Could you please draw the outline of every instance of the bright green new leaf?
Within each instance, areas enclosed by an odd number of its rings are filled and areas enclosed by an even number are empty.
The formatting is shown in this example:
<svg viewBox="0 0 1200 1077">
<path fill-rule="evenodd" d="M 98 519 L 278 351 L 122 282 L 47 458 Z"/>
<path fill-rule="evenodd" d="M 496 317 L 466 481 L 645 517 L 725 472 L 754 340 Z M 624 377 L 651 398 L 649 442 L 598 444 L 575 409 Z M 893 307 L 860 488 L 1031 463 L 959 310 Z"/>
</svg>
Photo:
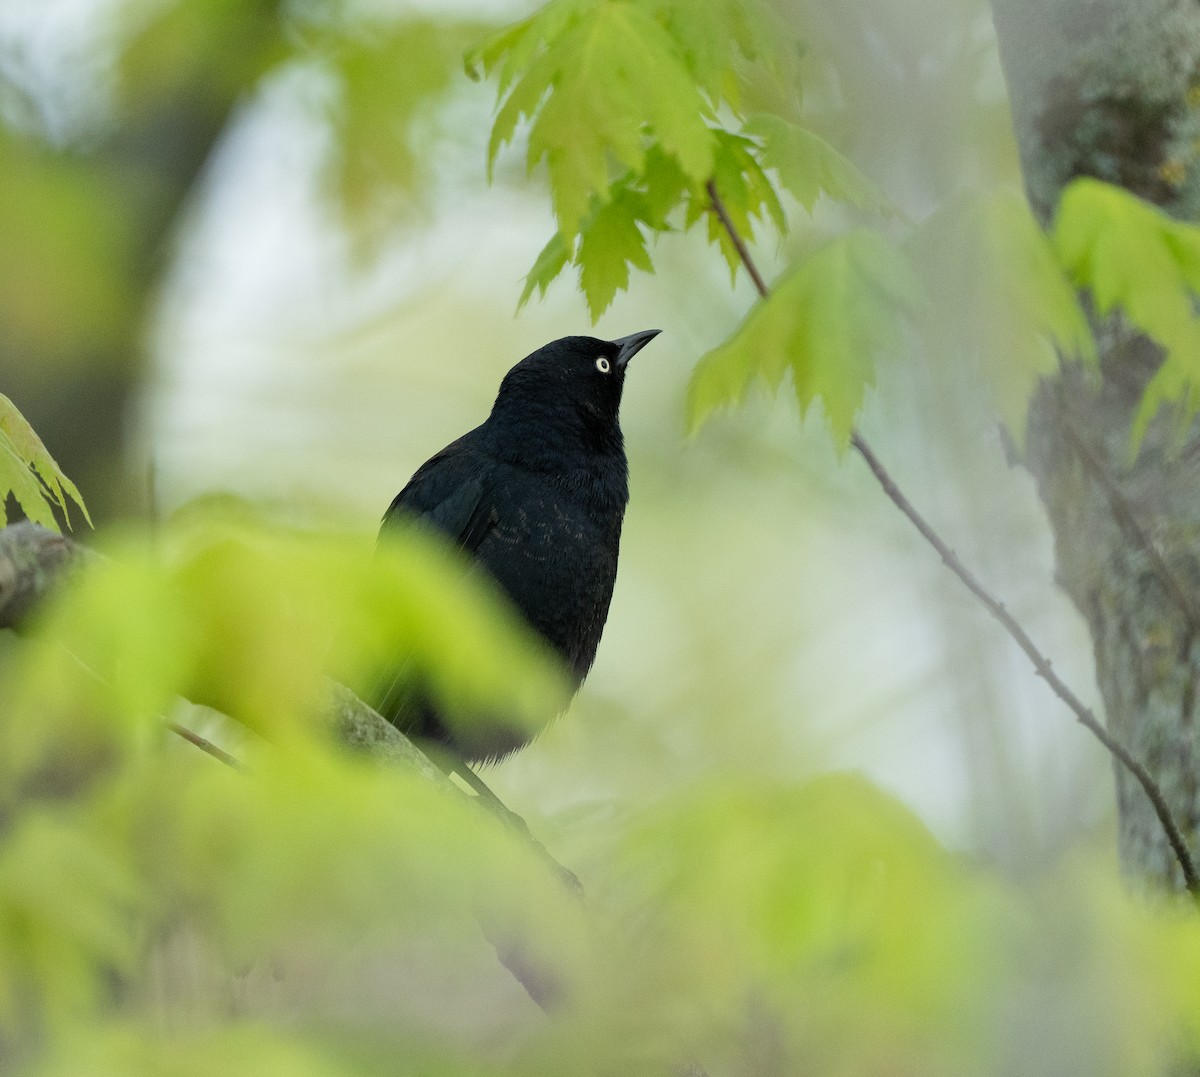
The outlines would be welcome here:
<svg viewBox="0 0 1200 1077">
<path fill-rule="evenodd" d="M 688 191 L 696 186 L 682 170 L 677 160 L 657 146 L 652 146 L 647 152 L 644 166 L 640 176 L 627 175 L 623 180 L 624 185 L 635 187 L 639 194 L 637 204 L 640 220 L 655 231 L 669 231 L 668 218 L 681 202 Z M 719 145 L 720 133 L 713 131 Z"/>
<path fill-rule="evenodd" d="M 857 230 L 825 245 L 779 280 L 766 299 L 756 305 L 731 338 L 699 360 L 689 386 L 687 404 L 688 427 L 694 432 L 715 408 L 739 402 L 753 382 L 761 378 L 774 390 L 790 370 L 802 414 L 820 398 L 839 449 L 847 447 L 867 386 L 872 385 L 875 356 L 892 345 L 903 331 L 904 320 L 924 305 L 923 293 L 906 259 L 879 234 Z"/>
<path fill-rule="evenodd" d="M 539 254 L 533 266 L 525 278 L 525 282 L 517 307 L 518 311 L 527 303 L 536 288 L 543 299 L 549 285 L 572 260 L 571 248 L 560 231 L 555 233 Z"/>
<path fill-rule="evenodd" d="M 555 212 L 563 234 L 575 235 L 593 197 L 605 197 L 609 189 L 609 158 L 636 172 L 642 171 L 650 138 L 676 158 L 685 174 L 698 184 L 706 181 L 712 164 L 712 140 L 705 118 L 708 110 L 669 33 L 653 18 L 631 1 L 582 4 L 575 0 L 558 0 L 516 27 L 502 32 L 475 52 L 488 71 L 501 64 L 501 95 L 516 77 L 496 117 L 489 147 L 489 163 L 523 120 L 530 120 L 528 167 L 547 160 Z M 506 53 L 516 53 L 526 61 L 522 64 L 502 62 Z"/>
<path fill-rule="evenodd" d="M 993 393 L 998 411 L 1018 444 L 1023 441 L 1027 409 L 1039 379 L 1056 371 L 1059 355 L 1095 363 L 1097 351 L 1073 284 L 1065 276 L 1047 237 L 1035 221 L 1024 198 L 1013 190 L 956 199 L 921 223 L 906 244 L 929 293 L 935 298 L 936 315 L 925 328 L 955 363 L 966 358 L 980 362 L 982 378 Z"/>
<path fill-rule="evenodd" d="M 90 525 L 91 520 L 80 493 L 74 484 L 63 472 L 32 428 L 10 399 L 0 393 L 0 497 L 11 492 L 30 519 L 54 530 L 60 530 L 49 506 L 59 506 L 69 526 L 69 511 L 68 496 L 78 504 Z"/>
<path fill-rule="evenodd" d="M 1135 452 L 1152 418 L 1164 403 L 1179 404 L 1183 423 L 1200 411 L 1200 323 L 1195 314 L 1196 297 L 1200 294 L 1200 227 L 1175 220 L 1123 189 L 1085 177 L 1070 184 L 1063 194 L 1053 232 L 1054 247 L 1075 284 L 1091 291 L 1098 313 L 1105 316 L 1119 309 L 1127 321 L 1164 347 L 1163 365 L 1147 387 L 1132 426 L 1132 447 Z"/>
<path fill-rule="evenodd" d="M 546 45 L 595 7 L 597 0 L 552 0 L 527 17 L 490 35 L 467 51 L 464 58 L 465 68 L 470 78 L 479 79 L 481 67 L 484 74 L 497 73 L 499 97 L 503 97 Z"/>
<path fill-rule="evenodd" d="M 862 210 L 886 216 L 899 216 L 899 211 L 883 192 L 850 161 L 817 135 L 776 115 L 760 114 L 751 118 L 744 127 L 744 132 L 762 141 L 761 165 L 777 172 L 783 184 L 809 213 L 822 193 Z"/>
<path fill-rule="evenodd" d="M 775 188 L 756 158 L 757 147 L 752 140 L 723 131 L 714 132 L 716 147 L 712 179 L 733 227 L 744 242 L 751 243 L 755 236 L 755 225 L 769 217 L 781 235 L 787 231 L 787 217 Z M 686 223 L 688 227 L 703 216 L 707 218 L 709 242 L 718 246 L 729 267 L 732 281 L 742 267 L 741 257 L 717 214 L 711 211 L 709 194 L 703 189 L 693 189 L 689 201 Z"/>
<path fill-rule="evenodd" d="M 591 219 L 583 226 L 577 257 L 580 268 L 580 283 L 586 297 L 593 322 L 597 321 L 619 290 L 627 289 L 629 280 L 629 266 L 633 265 L 646 272 L 653 272 L 653 265 L 646 249 L 646 238 L 639 226 L 639 213 L 636 196 L 627 190 L 608 201 L 600 204 Z"/>
<path fill-rule="evenodd" d="M 570 263 L 580 268 L 580 282 L 594 323 L 608 306 L 617 292 L 628 288 L 630 265 L 652 274 L 653 264 L 646 247 L 647 233 L 672 231 L 668 218 L 692 186 L 673 158 L 655 145 L 648 150 L 641 174 L 629 170 L 611 185 L 605 197 L 593 196 L 588 214 L 580 226 L 578 243 L 570 243 L 561 232 L 556 233 L 542 250 L 526 278 L 518 307 L 518 311 L 537 289 L 543 297 L 550 282 Z"/>
<path fill-rule="evenodd" d="M 50 506 L 52 496 L 33 471 L 29 463 L 17 449 L 8 435 L 0 428 L 0 493 L 11 494 L 22 507 L 27 517 L 34 522 L 57 531 L 59 527 Z"/>
</svg>

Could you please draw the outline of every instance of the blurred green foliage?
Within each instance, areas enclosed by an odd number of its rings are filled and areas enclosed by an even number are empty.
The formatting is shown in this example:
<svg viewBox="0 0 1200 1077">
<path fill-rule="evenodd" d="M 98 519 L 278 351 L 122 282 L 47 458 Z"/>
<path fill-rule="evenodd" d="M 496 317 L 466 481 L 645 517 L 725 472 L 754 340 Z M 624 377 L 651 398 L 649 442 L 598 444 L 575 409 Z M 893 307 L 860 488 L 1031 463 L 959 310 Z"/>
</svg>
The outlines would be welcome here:
<svg viewBox="0 0 1200 1077">
<path fill-rule="evenodd" d="M 830 775 L 810 782 L 704 780 L 634 814 L 578 820 L 604 837 L 588 864 L 582 903 L 523 841 L 452 788 L 345 753 L 320 721 L 321 675 L 406 652 L 452 702 L 545 705 L 559 681 L 476 581 L 423 534 L 401 535 L 397 552 L 372 565 L 358 542 L 347 544 L 193 514 L 167 530 L 157 548 L 120 540 L 42 615 L 33 634 L 3 649 L 6 701 L 0 728 L 0 1052 L 6 1073 L 610 1074 L 671 1073 L 695 1063 L 710 1073 L 1029 1073 L 1052 1050 L 1068 1072 L 1152 1074 L 1200 1044 L 1200 923 L 1184 909 L 1142 904 L 1122 894 L 1109 861 L 1078 860 L 1020 885 L 943 848 L 908 809 L 858 776 Z M 245 724 L 235 749 L 247 769 L 233 769 L 170 736 L 162 720 L 197 721 L 176 696 L 217 699 Z M 533 1011 L 496 961 L 492 946 L 557 984 L 551 1020 Z"/>
</svg>

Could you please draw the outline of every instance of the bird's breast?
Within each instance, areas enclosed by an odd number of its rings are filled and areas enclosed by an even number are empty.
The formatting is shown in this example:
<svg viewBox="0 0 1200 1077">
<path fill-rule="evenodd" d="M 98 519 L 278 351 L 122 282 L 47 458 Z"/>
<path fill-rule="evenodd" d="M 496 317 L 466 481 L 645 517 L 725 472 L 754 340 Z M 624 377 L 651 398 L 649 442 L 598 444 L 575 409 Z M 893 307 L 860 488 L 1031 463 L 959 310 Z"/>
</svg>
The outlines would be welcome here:
<svg viewBox="0 0 1200 1077">
<path fill-rule="evenodd" d="M 610 603 L 616 577 L 623 506 L 598 511 L 547 485 L 535 493 L 526 492 L 519 502 L 503 513 L 476 555 L 534 627 L 560 653 L 579 681 L 583 678 L 594 659 Z"/>
</svg>

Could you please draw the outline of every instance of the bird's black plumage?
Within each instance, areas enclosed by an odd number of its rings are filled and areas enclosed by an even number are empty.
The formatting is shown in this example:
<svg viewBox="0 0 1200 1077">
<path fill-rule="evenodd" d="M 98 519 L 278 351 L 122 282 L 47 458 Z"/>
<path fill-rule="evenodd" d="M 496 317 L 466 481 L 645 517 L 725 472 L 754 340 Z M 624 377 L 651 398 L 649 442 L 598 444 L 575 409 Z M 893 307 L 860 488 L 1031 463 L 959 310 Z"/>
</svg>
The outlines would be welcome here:
<svg viewBox="0 0 1200 1077">
<path fill-rule="evenodd" d="M 385 513 L 383 534 L 394 521 L 414 517 L 441 531 L 488 571 L 536 631 L 561 655 L 577 689 L 594 661 L 613 593 L 622 523 L 628 496 L 628 469 L 619 422 L 619 409 L 628 361 L 660 331 L 652 329 L 612 341 L 577 335 L 556 340 L 529 355 L 507 372 L 488 420 L 441 450 L 419 468 Z M 413 736 L 449 744 L 466 760 L 497 759 L 527 742 L 530 732 L 496 715 L 449 727 L 427 696 L 396 691 L 394 685 L 377 700 L 381 713 Z"/>
</svg>

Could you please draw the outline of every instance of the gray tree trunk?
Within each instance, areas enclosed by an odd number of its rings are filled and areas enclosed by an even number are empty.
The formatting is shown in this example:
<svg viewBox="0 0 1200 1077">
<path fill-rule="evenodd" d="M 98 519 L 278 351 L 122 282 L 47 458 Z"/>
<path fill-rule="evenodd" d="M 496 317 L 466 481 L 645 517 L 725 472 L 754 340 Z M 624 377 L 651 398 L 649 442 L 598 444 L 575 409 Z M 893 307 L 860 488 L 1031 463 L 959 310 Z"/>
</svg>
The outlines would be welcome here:
<svg viewBox="0 0 1200 1077">
<path fill-rule="evenodd" d="M 1109 727 L 1153 773 L 1196 855 L 1200 805 L 1200 733 L 1197 728 L 1197 681 L 1200 670 L 1200 523 L 1200 427 L 1193 425 L 1181 449 L 1168 418 L 1153 422 L 1136 462 L 1129 459 L 1130 423 L 1146 384 L 1161 360 L 1155 345 L 1113 320 L 1097 328 L 1103 375 L 1098 381 L 1072 369 L 1041 387 L 1031 413 L 1026 462 L 1035 476 L 1055 533 L 1058 579 L 1088 622 Z M 1084 174 L 1119 184 L 1181 218 L 1200 218 L 1200 5 L 1193 0 L 993 0 L 992 6 L 1026 187 L 1032 206 L 1043 222 L 1050 220 L 1064 184 Z M 1148 885 L 1182 886 L 1182 878 L 1149 800 L 1129 774 L 1117 767 L 1120 851 L 1125 872 Z"/>
</svg>

